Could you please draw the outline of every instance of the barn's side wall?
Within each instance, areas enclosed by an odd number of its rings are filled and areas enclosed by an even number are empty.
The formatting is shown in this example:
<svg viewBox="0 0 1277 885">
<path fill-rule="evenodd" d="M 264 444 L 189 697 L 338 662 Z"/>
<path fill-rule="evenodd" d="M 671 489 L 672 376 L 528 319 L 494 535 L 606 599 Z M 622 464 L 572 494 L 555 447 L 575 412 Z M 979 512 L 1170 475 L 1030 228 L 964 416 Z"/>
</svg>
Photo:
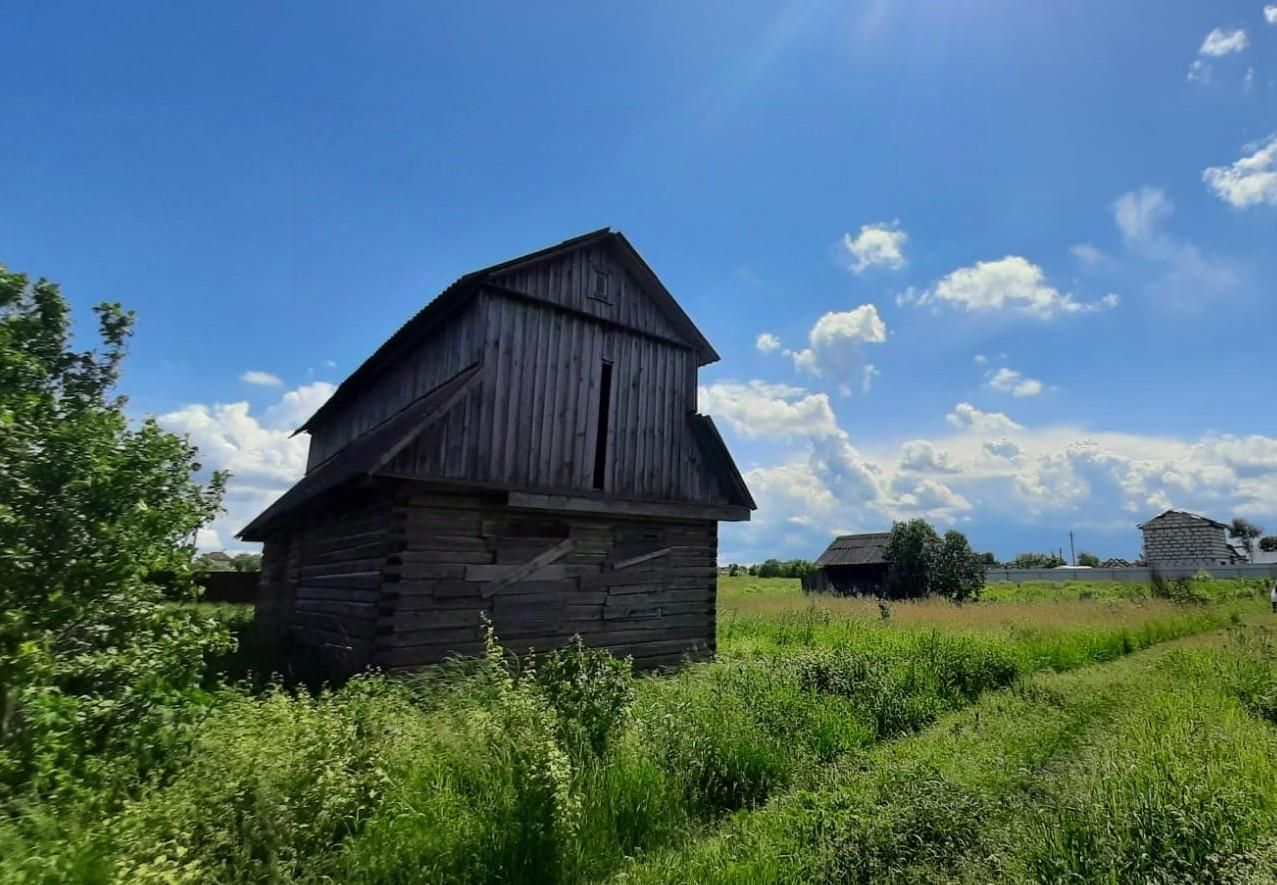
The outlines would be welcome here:
<svg viewBox="0 0 1277 885">
<path fill-rule="evenodd" d="M 317 655 L 334 671 L 352 672 L 369 665 L 378 624 L 384 571 L 391 537 L 391 499 L 378 494 L 337 502 L 300 518 L 264 542 L 262 574 L 256 614 L 257 622 L 283 640 Z"/>
<path fill-rule="evenodd" d="M 587 644 L 633 657 L 638 668 L 675 664 L 687 657 L 702 660 L 715 652 L 717 523 L 639 519 L 513 510 L 477 495 L 414 494 L 404 496 L 394 509 L 394 547 L 387 562 L 381 614 L 372 663 L 390 669 L 430 664 L 452 654 L 475 655 L 483 650 L 483 618 L 490 620 L 502 644 L 519 652 L 559 647 L 578 633 Z M 537 559 L 545 564 L 532 570 L 526 565 Z"/>
<path fill-rule="evenodd" d="M 1186 514 L 1168 513 L 1148 523 L 1143 528 L 1144 557 L 1150 565 L 1228 565 L 1234 563 L 1236 558 L 1227 542 L 1225 529 Z"/>
</svg>

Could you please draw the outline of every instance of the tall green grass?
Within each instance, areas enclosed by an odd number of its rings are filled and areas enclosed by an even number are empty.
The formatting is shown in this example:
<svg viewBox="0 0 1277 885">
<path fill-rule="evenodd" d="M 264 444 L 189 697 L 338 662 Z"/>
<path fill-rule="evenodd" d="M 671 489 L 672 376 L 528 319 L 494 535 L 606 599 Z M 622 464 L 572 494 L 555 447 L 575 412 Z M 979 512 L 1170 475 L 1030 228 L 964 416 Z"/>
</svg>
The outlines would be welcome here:
<svg viewBox="0 0 1277 885">
<path fill-rule="evenodd" d="M 944 719 L 918 736 L 882 745 L 852 763 L 833 766 L 819 787 L 789 794 L 763 809 L 737 816 L 715 833 L 631 864 L 616 878 L 627 883 L 874 882 L 1277 882 L 1277 732 L 1257 704 L 1277 677 L 1273 644 L 1250 628 L 1115 663 L 1070 674 L 1038 674 Z"/>
<path fill-rule="evenodd" d="M 623 663 L 579 647 L 533 661 L 510 660 L 495 645 L 487 657 L 404 679 L 364 676 L 335 689 L 308 690 L 302 682 L 265 682 L 269 653 L 249 645 L 214 668 L 239 681 L 210 695 L 210 705 L 143 782 L 107 795 L 90 783 L 57 794 L 0 796 L 0 882 L 209 882 L 334 881 L 371 882 L 592 882 L 615 875 L 674 879 L 697 870 L 712 879 L 737 867 L 714 860 L 720 826 L 746 821 L 731 851 L 758 846 L 742 867 L 775 877 L 786 870 L 854 881 L 859 869 L 886 873 L 973 851 L 970 827 L 998 818 L 998 806 L 937 771 L 947 757 L 905 758 L 850 799 L 834 785 L 938 720 L 977 703 L 986 715 L 1021 704 L 1022 755 L 1039 752 L 1028 735 L 1057 734 L 1057 743 L 1080 728 L 1067 712 L 1095 707 L 1088 695 L 1069 700 L 1033 682 L 1009 695 L 996 693 L 1041 670 L 1073 670 L 1227 623 L 1237 615 L 1229 606 L 1120 601 L 962 606 L 931 603 L 823 609 L 784 591 L 779 612 L 763 592 L 755 609 L 729 609 L 720 625 L 720 662 L 689 666 L 674 674 L 634 677 Z M 1261 711 L 1275 695 L 1259 670 L 1236 664 L 1226 678 L 1240 704 Z M 964 771 L 1015 781 L 1014 752 L 990 755 L 979 742 L 963 758 Z M 766 827 L 811 804 L 799 818 L 823 853 L 799 851 Z M 247 637 L 253 629 L 240 608 L 222 612 Z"/>
</svg>

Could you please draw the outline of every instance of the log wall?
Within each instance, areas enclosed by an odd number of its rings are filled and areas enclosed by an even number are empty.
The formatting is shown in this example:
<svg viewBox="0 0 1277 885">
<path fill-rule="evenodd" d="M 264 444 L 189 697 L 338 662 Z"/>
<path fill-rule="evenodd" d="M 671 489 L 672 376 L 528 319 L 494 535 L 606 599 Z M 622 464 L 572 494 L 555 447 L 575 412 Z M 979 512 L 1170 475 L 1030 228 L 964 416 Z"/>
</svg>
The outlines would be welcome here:
<svg viewBox="0 0 1277 885">
<path fill-rule="evenodd" d="M 383 573 L 391 540 L 391 500 L 380 494 L 368 494 L 339 502 L 298 520 L 264 543 L 262 574 L 256 613 L 257 621 L 285 639 L 321 656 L 337 672 L 353 672 L 367 666 L 371 661 L 382 596 Z"/>
<path fill-rule="evenodd" d="M 391 539 L 371 663 L 391 670 L 433 663 L 453 654 L 474 655 L 483 651 L 483 618 L 489 618 L 502 644 L 519 652 L 557 648 L 579 633 L 586 644 L 633 657 L 638 669 L 713 656 L 715 648 L 717 523 L 665 521 L 508 510 L 499 501 L 475 495 L 414 494 L 402 496 L 393 509 Z"/>
</svg>

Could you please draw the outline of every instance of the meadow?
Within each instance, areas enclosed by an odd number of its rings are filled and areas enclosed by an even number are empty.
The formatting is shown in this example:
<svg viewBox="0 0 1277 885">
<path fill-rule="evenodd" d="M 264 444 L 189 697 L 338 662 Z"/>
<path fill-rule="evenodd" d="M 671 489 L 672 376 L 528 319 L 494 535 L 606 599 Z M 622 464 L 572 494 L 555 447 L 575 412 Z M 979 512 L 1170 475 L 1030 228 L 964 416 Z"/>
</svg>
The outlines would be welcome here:
<svg viewBox="0 0 1277 885">
<path fill-rule="evenodd" d="M 182 714 L 147 747 L 115 748 L 70 776 L 46 779 L 40 788 L 0 798 L 0 880 L 7 882 L 594 882 L 1275 881 L 1277 849 L 1277 637 L 1260 587 L 1198 580 L 1174 591 L 1126 586 L 990 586 L 980 603 L 804 597 L 794 579 L 720 578 L 719 659 L 665 674 L 633 676 L 624 664 L 580 647 L 528 661 L 511 661 L 494 641 L 488 656 L 403 679 L 364 675 L 338 688 L 311 690 L 261 677 L 273 662 L 242 606 L 217 609 L 241 634 L 241 651 L 213 663 L 223 676 L 183 701 Z"/>
</svg>

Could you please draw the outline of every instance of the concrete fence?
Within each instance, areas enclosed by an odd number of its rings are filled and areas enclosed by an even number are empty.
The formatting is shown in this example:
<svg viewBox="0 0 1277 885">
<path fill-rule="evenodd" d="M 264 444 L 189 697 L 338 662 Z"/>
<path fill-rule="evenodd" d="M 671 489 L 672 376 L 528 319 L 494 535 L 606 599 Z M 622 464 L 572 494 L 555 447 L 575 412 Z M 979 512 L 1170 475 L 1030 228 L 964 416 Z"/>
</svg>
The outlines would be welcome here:
<svg viewBox="0 0 1277 885">
<path fill-rule="evenodd" d="M 1151 583 L 1153 569 L 1146 567 L 1128 567 L 1124 568 L 1056 569 L 1019 569 L 989 568 L 986 572 L 987 581 L 1005 581 L 1016 583 L 1035 581 L 1066 581 L 1070 580 Z M 1216 578 L 1243 578 L 1254 579 L 1277 578 L 1277 563 L 1262 564 L 1247 564 L 1232 566 L 1161 566 L 1156 570 L 1165 579 L 1190 578 L 1201 572 L 1205 572 Z"/>
</svg>

